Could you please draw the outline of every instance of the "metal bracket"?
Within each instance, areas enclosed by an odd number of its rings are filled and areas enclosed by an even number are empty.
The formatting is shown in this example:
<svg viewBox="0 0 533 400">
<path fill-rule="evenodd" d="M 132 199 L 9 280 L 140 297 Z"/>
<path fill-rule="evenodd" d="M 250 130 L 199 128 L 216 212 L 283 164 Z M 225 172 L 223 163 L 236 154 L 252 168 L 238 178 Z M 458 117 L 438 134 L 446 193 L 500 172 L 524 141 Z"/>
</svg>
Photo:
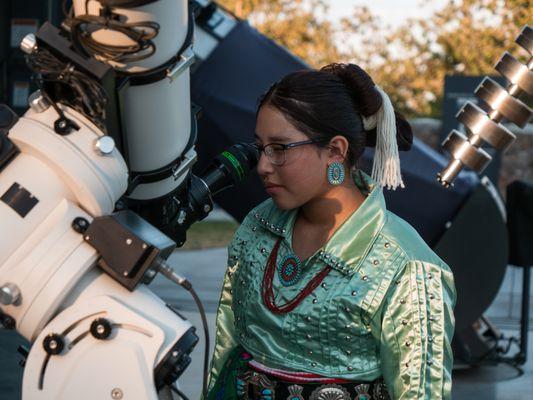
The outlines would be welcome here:
<svg viewBox="0 0 533 400">
<path fill-rule="evenodd" d="M 192 49 L 192 46 L 189 46 L 180 56 L 180 60 L 171 68 L 167 69 L 166 77 L 172 82 L 176 77 L 186 70 L 189 66 L 193 64 L 195 60 L 195 55 Z"/>
<path fill-rule="evenodd" d="M 192 166 L 197 160 L 197 154 L 194 148 L 192 148 L 184 155 L 183 160 L 180 164 L 176 165 L 175 169 L 172 171 L 172 175 L 175 181 L 179 180 L 183 175 L 187 173 L 191 170 Z"/>
</svg>

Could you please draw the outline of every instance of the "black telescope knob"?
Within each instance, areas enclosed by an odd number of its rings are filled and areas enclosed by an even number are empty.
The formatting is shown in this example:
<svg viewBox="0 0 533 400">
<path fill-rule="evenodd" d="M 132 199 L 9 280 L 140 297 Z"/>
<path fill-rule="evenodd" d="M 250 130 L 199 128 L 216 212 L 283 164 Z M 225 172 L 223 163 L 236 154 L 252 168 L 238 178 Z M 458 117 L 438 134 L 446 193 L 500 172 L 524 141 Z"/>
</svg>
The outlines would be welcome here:
<svg viewBox="0 0 533 400">
<path fill-rule="evenodd" d="M 63 337 L 59 334 L 55 333 L 51 333 L 44 338 L 43 343 L 43 347 L 46 353 L 50 355 L 58 355 L 63 351 L 65 344 Z"/>
<path fill-rule="evenodd" d="M 92 322 L 90 327 L 90 331 L 93 337 L 97 339 L 102 340 L 108 339 L 112 332 L 112 326 L 108 319 L 102 318 L 97 318 Z"/>
</svg>

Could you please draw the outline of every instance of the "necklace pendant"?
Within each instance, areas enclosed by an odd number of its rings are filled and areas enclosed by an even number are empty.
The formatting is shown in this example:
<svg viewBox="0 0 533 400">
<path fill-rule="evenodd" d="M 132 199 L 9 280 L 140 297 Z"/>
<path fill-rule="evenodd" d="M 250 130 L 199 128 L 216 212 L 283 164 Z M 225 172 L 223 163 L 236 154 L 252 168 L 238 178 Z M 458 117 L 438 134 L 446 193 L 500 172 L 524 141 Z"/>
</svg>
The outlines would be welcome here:
<svg viewBox="0 0 533 400">
<path fill-rule="evenodd" d="M 291 286 L 297 283 L 300 279 L 302 271 L 301 262 L 299 258 L 294 254 L 289 254 L 284 257 L 277 267 L 278 276 L 280 281 L 283 286 Z"/>
</svg>

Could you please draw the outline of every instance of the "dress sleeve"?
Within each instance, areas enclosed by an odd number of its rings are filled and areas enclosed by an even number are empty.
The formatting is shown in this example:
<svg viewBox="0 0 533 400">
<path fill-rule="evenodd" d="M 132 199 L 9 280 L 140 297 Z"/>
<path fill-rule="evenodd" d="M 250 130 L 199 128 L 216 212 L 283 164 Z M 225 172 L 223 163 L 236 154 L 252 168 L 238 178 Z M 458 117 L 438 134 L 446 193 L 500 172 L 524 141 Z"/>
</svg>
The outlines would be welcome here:
<svg viewBox="0 0 533 400">
<path fill-rule="evenodd" d="M 211 362 L 210 373 L 208 387 L 208 393 L 212 390 L 224 367 L 225 363 L 232 351 L 237 346 L 237 341 L 235 336 L 234 317 L 232 306 L 232 276 L 239 264 L 240 242 L 238 230 L 228 248 L 228 257 L 227 270 L 224 279 L 216 319 L 216 331 L 214 351 Z M 212 397 L 208 394 L 208 399 Z"/>
<path fill-rule="evenodd" d="M 420 261 L 409 261 L 397 278 L 384 303 L 381 322 L 380 356 L 383 376 L 392 399 L 432 399 L 451 399 L 451 375 L 453 363 L 453 356 L 451 346 L 455 323 L 453 311 L 456 299 L 456 295 L 452 273 L 448 267 Z"/>
</svg>

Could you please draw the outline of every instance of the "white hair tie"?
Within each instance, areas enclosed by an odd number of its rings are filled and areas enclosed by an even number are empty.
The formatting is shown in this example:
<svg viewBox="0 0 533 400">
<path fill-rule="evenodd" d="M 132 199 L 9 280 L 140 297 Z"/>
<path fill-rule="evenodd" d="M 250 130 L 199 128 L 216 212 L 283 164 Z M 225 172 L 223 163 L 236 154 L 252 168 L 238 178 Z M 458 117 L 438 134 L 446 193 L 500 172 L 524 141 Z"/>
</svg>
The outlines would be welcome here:
<svg viewBox="0 0 533 400">
<path fill-rule="evenodd" d="M 383 99 L 381 108 L 373 115 L 366 117 L 362 117 L 365 130 L 371 130 L 376 128 L 376 144 L 371 176 L 380 186 L 394 190 L 399 186 L 405 188 L 401 175 L 399 154 L 397 140 L 396 120 L 393 106 L 388 95 L 377 85 L 374 86 Z"/>
</svg>

